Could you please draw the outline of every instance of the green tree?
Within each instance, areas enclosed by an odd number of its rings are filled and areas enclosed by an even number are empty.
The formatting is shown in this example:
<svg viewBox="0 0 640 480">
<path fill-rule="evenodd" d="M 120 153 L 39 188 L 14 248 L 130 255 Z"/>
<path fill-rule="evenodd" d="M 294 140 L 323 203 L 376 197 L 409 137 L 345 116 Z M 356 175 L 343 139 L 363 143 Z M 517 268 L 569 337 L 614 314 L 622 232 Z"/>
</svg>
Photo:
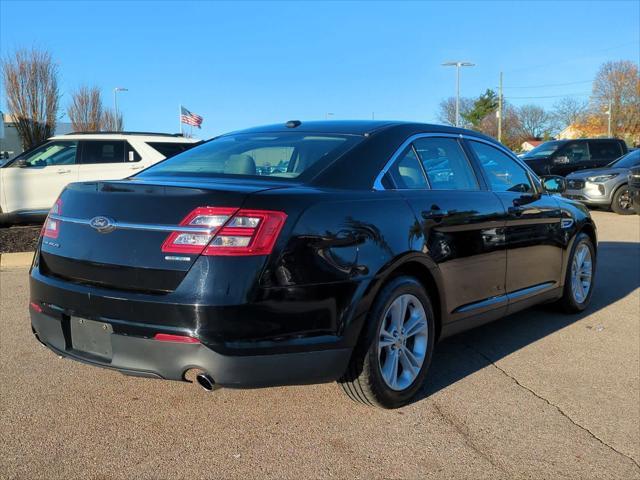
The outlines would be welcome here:
<svg viewBox="0 0 640 480">
<path fill-rule="evenodd" d="M 472 108 L 467 112 L 461 113 L 464 120 L 471 124 L 474 129 L 478 129 L 485 117 L 490 114 L 496 111 L 498 107 L 498 95 L 492 90 L 487 88 L 486 92 L 479 96 L 475 101 Z"/>
</svg>

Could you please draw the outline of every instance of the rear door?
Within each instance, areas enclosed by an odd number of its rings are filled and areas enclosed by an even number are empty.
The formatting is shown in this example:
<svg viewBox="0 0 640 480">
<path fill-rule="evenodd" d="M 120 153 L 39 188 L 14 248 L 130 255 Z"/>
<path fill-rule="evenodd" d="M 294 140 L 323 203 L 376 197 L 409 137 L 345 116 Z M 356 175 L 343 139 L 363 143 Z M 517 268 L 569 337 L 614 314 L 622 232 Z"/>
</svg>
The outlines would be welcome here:
<svg viewBox="0 0 640 480">
<path fill-rule="evenodd" d="M 142 168 L 141 157 L 135 149 L 126 140 L 117 139 L 113 140 L 86 140 L 80 142 L 81 154 L 80 154 L 79 177 L 79 181 L 107 180 L 126 178 L 136 173 L 136 165 Z"/>
<path fill-rule="evenodd" d="M 592 141 L 588 141 L 591 157 L 590 166 L 592 168 L 597 168 L 605 166 L 621 156 L 623 152 L 619 142 L 612 140 L 594 140 Z"/>
<path fill-rule="evenodd" d="M 501 201 L 507 213 L 506 232 L 506 292 L 514 302 L 523 299 L 545 290 L 558 286 L 560 281 L 563 253 L 563 232 L 561 226 L 561 213 L 558 202 L 550 195 L 539 191 L 526 170 L 519 162 L 504 151 L 486 143 L 467 139 L 467 144 L 482 168 L 486 182 Z"/>
<path fill-rule="evenodd" d="M 443 283 L 449 317 L 454 320 L 491 310 L 506 308 L 505 285 L 506 256 L 504 242 L 504 209 L 498 198 L 487 190 L 476 174 L 457 138 L 426 135 L 414 140 L 401 154 L 390 171 L 395 183 L 412 207 L 419 222 L 416 226 L 414 248 L 423 252 L 438 266 Z"/>
<path fill-rule="evenodd" d="M 17 159 L 10 165 L 0 170 L 2 177 L 2 185 L 7 212 L 22 210 L 36 211 L 49 209 L 66 185 L 78 179 L 78 166 L 76 162 L 77 158 L 78 142 L 74 141 L 51 141 L 35 149 L 25 156 Z"/>
</svg>

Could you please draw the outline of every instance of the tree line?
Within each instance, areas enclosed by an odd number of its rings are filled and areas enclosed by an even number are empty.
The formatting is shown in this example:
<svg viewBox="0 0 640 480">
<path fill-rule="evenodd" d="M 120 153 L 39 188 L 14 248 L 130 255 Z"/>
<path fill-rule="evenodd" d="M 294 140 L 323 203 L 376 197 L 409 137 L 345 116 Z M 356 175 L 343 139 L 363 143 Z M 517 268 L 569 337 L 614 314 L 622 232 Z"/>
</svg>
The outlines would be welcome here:
<svg viewBox="0 0 640 480">
<path fill-rule="evenodd" d="M 8 110 L 11 114 L 24 149 L 33 148 L 54 135 L 56 122 L 61 118 L 60 113 L 61 94 L 59 88 L 59 74 L 57 65 L 49 52 L 35 49 L 17 51 L 2 61 L 2 73 L 6 94 Z M 123 131 L 123 116 L 104 106 L 101 92 L 98 87 L 82 86 L 71 92 L 66 112 L 74 132 Z"/>
<path fill-rule="evenodd" d="M 640 80 L 638 74 L 638 65 L 630 61 L 612 61 L 602 64 L 593 81 L 590 100 L 581 100 L 570 96 L 562 98 L 549 109 L 533 104 L 528 104 L 517 107 L 503 100 L 502 143 L 514 150 L 520 150 L 522 143 L 527 140 L 549 140 L 567 127 L 572 126 L 572 135 L 585 138 L 609 135 L 609 121 L 611 121 L 611 136 L 625 139 L 629 144 L 634 145 L 640 143 Z M 488 89 L 476 98 L 460 98 L 461 127 L 473 129 L 497 138 L 499 97 L 494 90 Z M 455 125 L 455 97 L 450 97 L 439 103 L 438 120 L 446 125 Z"/>
</svg>

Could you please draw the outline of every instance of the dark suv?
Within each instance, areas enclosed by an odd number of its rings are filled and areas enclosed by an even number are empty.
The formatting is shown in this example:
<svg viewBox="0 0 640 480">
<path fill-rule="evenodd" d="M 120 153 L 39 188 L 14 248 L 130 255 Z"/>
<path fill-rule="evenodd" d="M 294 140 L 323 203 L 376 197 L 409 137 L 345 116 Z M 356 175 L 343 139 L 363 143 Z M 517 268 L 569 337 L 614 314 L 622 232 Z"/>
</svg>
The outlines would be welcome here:
<svg viewBox="0 0 640 480">
<path fill-rule="evenodd" d="M 521 157 L 538 175 L 559 175 L 564 176 L 577 170 L 590 169 L 603 167 L 628 152 L 627 146 L 623 140 L 611 138 L 595 139 L 560 140 L 545 142 Z"/>
</svg>

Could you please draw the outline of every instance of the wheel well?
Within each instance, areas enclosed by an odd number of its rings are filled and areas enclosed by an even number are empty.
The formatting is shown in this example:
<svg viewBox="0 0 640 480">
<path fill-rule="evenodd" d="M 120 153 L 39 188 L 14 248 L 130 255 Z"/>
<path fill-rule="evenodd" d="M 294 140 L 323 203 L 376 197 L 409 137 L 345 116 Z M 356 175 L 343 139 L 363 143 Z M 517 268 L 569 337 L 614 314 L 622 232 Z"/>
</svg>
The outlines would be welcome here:
<svg viewBox="0 0 640 480">
<path fill-rule="evenodd" d="M 595 230 L 593 226 L 593 225 L 587 223 L 581 228 L 580 232 L 583 233 L 587 234 L 590 238 L 593 246 L 596 251 L 597 249 L 597 239 Z"/>
<path fill-rule="evenodd" d="M 414 261 L 405 263 L 401 265 L 390 274 L 387 280 L 405 275 L 415 277 L 422 285 L 428 294 L 433 306 L 436 323 L 435 327 L 436 331 L 436 339 L 438 339 L 441 332 L 442 314 L 440 297 L 437 285 L 433 276 L 427 267 L 420 263 Z"/>
</svg>

